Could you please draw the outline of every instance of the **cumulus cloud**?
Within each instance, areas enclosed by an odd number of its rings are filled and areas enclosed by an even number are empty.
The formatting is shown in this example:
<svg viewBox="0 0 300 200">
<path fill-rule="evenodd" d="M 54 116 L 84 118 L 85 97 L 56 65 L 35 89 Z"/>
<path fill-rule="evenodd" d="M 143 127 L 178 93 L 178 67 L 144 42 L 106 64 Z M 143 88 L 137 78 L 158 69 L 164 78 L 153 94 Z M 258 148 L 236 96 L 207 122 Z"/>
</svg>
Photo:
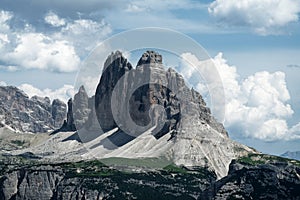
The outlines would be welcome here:
<svg viewBox="0 0 300 200">
<path fill-rule="evenodd" d="M 111 34 L 112 30 L 109 24 L 104 21 L 105 20 L 96 21 L 89 19 L 79 19 L 67 23 L 65 27 L 63 27 L 60 31 L 53 35 L 54 38 L 67 40 L 68 41 L 72 43 L 76 49 L 79 55 L 84 56 L 86 56 L 89 51 L 90 51 L 106 37 L 110 34 Z"/>
<path fill-rule="evenodd" d="M 74 47 L 66 41 L 53 40 L 49 37 L 46 36 L 41 33 L 26 33 L 24 34 L 18 35 L 17 45 L 13 51 L 6 54 L 2 59 L 11 64 L 25 68 L 33 69 L 43 69 L 51 71 L 64 72 L 71 72 L 76 70 L 79 66 L 80 60 L 75 51 Z"/>
<path fill-rule="evenodd" d="M 5 11 L 1 10 L 3 11 L 0 11 L 0 50 L 4 48 L 6 44 L 10 43 L 8 36 L 7 32 L 8 33 L 10 29 L 8 24 L 12 18 L 13 16 L 11 12 Z"/>
<path fill-rule="evenodd" d="M 73 97 L 75 93 L 74 88 L 72 85 L 65 85 L 62 87 L 57 89 L 51 90 L 53 89 L 44 89 L 42 90 L 35 87 L 29 84 L 23 84 L 18 87 L 18 88 L 22 90 L 30 97 L 37 95 L 37 96 L 44 97 L 48 97 L 52 100 L 57 98 L 65 102 L 67 102 L 68 99 Z"/>
<path fill-rule="evenodd" d="M 27 69 L 38 69 L 56 72 L 72 72 L 77 71 L 80 64 L 80 61 L 86 57 L 91 49 L 92 49 L 106 37 L 111 31 L 110 25 L 103 20 L 96 21 L 89 19 L 79 19 L 77 20 L 61 18 L 51 11 L 46 14 L 44 18 L 45 23 L 56 28 L 51 31 L 42 32 L 37 30 L 34 26 L 26 22 L 19 19 L 18 23 L 23 24 L 23 28 L 17 28 L 10 23 L 14 15 L 12 12 L 0 11 L 0 54 L 1 70 L 13 71 Z"/>
<path fill-rule="evenodd" d="M 9 25 L 7 23 L 12 19 L 13 15 L 12 13 L 7 11 L 1 10 L 0 13 L 0 28 L 1 32 L 5 32 L 9 30 Z"/>
<path fill-rule="evenodd" d="M 46 23 L 51 25 L 55 27 L 59 27 L 65 25 L 66 23 L 65 19 L 61 18 L 59 18 L 59 16 L 54 13 L 50 11 L 50 12 L 47 13 L 44 19 Z"/>
<path fill-rule="evenodd" d="M 258 72 L 250 76 L 243 80 L 240 80 L 236 67 L 228 65 L 226 61 L 221 53 L 211 60 L 218 71 L 222 80 L 224 90 L 225 108 L 225 127 L 230 130 L 235 137 L 250 137 L 268 141 L 284 139 L 288 140 L 300 138 L 300 123 L 292 128 L 288 128 L 287 121 L 294 113 L 290 105 L 287 103 L 290 98 L 289 92 L 286 86 L 285 75 L 284 73 L 279 71 L 272 73 L 266 71 Z M 210 73 L 209 69 L 211 69 L 215 67 L 210 66 L 209 68 L 205 67 L 207 61 L 197 61 L 195 56 L 189 52 L 181 56 L 187 59 L 193 60 L 192 64 L 199 68 L 204 68 L 208 69 L 205 73 Z M 204 87 L 202 82 L 199 81 L 197 89 L 203 94 L 210 92 Z M 189 79 L 192 77 L 186 76 L 184 73 L 185 78 Z M 192 71 L 187 74 L 193 73 Z"/>
<path fill-rule="evenodd" d="M 269 34 L 279 27 L 285 26 L 289 23 L 293 22 L 297 22 L 299 18 L 298 15 L 300 11 L 300 2 L 297 0 L 241 0 L 237 1 L 227 0 L 216 0 L 211 3 L 208 9 L 209 13 L 216 18 L 221 21 L 227 24 L 235 26 L 248 26 L 253 27 L 256 32 L 260 34 Z"/>
</svg>

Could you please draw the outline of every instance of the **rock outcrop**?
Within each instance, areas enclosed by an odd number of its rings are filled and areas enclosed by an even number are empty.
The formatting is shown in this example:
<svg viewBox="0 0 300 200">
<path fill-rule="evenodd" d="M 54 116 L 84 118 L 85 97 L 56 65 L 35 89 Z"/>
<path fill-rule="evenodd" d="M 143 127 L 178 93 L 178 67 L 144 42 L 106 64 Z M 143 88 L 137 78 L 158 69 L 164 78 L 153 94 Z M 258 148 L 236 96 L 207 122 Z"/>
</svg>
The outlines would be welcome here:
<svg viewBox="0 0 300 200">
<path fill-rule="evenodd" d="M 74 100 L 72 100 L 72 98 L 68 100 L 68 104 L 67 119 L 66 119 L 61 127 L 53 132 L 53 134 L 57 133 L 58 132 L 70 132 L 82 129 L 82 128 L 86 128 L 88 130 L 92 129 L 94 126 L 98 124 L 97 118 L 95 112 L 95 103 L 94 96 L 89 98 L 85 90 L 84 86 L 81 86 L 78 91 L 74 96 Z"/>
<path fill-rule="evenodd" d="M 299 180 L 300 169 L 297 163 L 291 164 L 292 161 L 280 161 L 276 160 L 266 163 L 256 158 L 253 162 L 257 164 L 235 160 L 231 163 L 229 175 L 220 180 L 216 181 L 216 175 L 204 168 L 199 168 L 191 170 L 183 167 L 178 167 L 171 165 L 160 170 L 140 173 L 128 173 L 109 168 L 98 161 L 89 161 L 74 163 L 37 164 L 30 166 L 24 163 L 16 164 L 17 159 L 10 163 L 6 162 L 4 166 L 0 161 L 1 170 L 0 173 L 0 199 L 100 199 L 201 199 L 205 200 L 216 199 L 276 199 L 283 200 L 287 199 L 298 200 L 300 196 L 300 178 Z"/>
<path fill-rule="evenodd" d="M 66 104 L 62 101 L 58 99 L 54 99 L 52 102 L 52 106 L 50 107 L 52 107 L 51 111 L 52 117 L 54 121 L 54 126 L 57 127 L 61 126 L 66 116 Z"/>
<path fill-rule="evenodd" d="M 116 53 L 112 53 L 107 59 L 104 66 L 101 78 L 96 90 L 95 97 L 95 107 L 98 120 L 100 125 L 104 132 L 108 131 L 118 126 L 116 124 L 111 109 L 111 98 L 114 88 L 121 77 L 124 76 L 125 72 L 132 69 L 131 64 L 122 56 L 121 52 L 117 51 Z M 123 98 L 124 93 L 120 93 L 120 97 Z"/>
<path fill-rule="evenodd" d="M 30 132 L 34 133 L 43 132 L 47 132 L 59 128 L 62 124 L 66 114 L 66 105 L 61 101 L 57 99 L 54 99 L 51 104 L 50 100 L 47 96 L 45 98 L 34 96 L 30 99 L 24 92 L 17 88 L 12 86 L 0 86 L 0 122 L 1 126 L 8 126 L 16 131 L 23 132 Z"/>
<path fill-rule="evenodd" d="M 67 119 L 65 120 L 64 121 L 62 125 L 59 129 L 54 130 L 51 134 L 54 134 L 59 132 L 63 132 L 76 131 L 76 126 L 74 122 L 73 111 L 73 102 L 71 97 L 70 100 L 69 98 L 67 105 L 68 103 Z"/>
<path fill-rule="evenodd" d="M 249 163 L 241 161 L 233 161 L 230 165 L 230 169 L 228 175 L 222 179 L 212 184 L 202 195 L 203 199 L 275 199 L 300 199 L 300 169 L 299 165 L 290 163 L 279 157 L 280 161 L 275 160 L 265 164 L 261 159 L 259 154 L 254 160 Z M 251 158 L 247 158 L 248 161 Z"/>
<path fill-rule="evenodd" d="M 89 114 L 91 110 L 89 107 L 89 98 L 85 90 L 84 86 L 81 86 L 78 91 L 74 96 L 73 107 L 73 112 L 74 122 L 77 130 L 81 129 L 87 121 L 88 119 Z"/>
</svg>

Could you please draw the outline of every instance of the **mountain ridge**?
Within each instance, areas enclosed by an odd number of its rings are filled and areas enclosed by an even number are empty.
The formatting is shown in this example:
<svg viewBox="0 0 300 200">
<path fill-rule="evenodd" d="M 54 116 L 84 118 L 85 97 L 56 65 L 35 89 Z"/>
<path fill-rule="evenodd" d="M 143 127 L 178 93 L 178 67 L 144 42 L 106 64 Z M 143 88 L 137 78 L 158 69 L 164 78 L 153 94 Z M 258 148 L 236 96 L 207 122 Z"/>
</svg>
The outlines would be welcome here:
<svg viewBox="0 0 300 200">
<path fill-rule="evenodd" d="M 48 97 L 40 97 L 36 96 L 30 97 L 21 90 L 16 87 L 12 86 L 0 86 L 0 127 L 9 127 L 15 131 L 22 132 L 32 132 L 30 133 L 48 132 L 59 128 L 62 124 L 65 117 L 66 109 L 65 103 L 58 99 L 54 99 L 52 103 Z"/>
<path fill-rule="evenodd" d="M 20 134 L 23 140 L 10 140 L 15 144 L 13 150 L 2 149 L 0 156 L 0 199 L 30 199 L 34 198 L 43 199 L 111 199 L 115 198 L 170 199 L 299 199 L 300 175 L 300 162 L 275 156 L 261 154 L 255 150 L 231 140 L 223 126 L 214 119 L 200 94 L 196 91 L 187 87 L 182 76 L 172 69 L 164 69 L 161 55 L 152 51 L 144 52 L 135 69 L 118 51 L 110 55 L 105 63 L 103 75 L 99 81 L 98 88 L 94 96 L 88 97 L 83 86 L 79 88 L 78 93 L 68 101 L 68 110 L 65 114 L 65 120 L 62 126 L 55 132 L 39 138 L 42 134 L 36 134 L 32 139 L 32 134 Z M 38 108 L 49 105 L 49 99 L 36 97 L 31 100 L 19 90 L 17 94 L 27 101 L 36 103 Z M 28 135 L 31 135 L 29 145 L 22 145 Z M 123 124 L 124 116 L 126 121 L 130 116 L 129 127 Z M 96 106 L 110 102 L 110 107 Z M 55 114 L 59 111 L 51 108 L 50 112 Z M 124 102 L 129 102 L 127 107 L 122 106 Z M 118 78 L 110 79 L 114 73 Z M 124 95 L 115 96 L 119 92 Z M 166 114 L 164 119 L 160 113 Z"/>
<path fill-rule="evenodd" d="M 287 158 L 298 160 L 300 160 L 300 151 L 288 151 L 280 155 L 281 156 Z"/>
</svg>

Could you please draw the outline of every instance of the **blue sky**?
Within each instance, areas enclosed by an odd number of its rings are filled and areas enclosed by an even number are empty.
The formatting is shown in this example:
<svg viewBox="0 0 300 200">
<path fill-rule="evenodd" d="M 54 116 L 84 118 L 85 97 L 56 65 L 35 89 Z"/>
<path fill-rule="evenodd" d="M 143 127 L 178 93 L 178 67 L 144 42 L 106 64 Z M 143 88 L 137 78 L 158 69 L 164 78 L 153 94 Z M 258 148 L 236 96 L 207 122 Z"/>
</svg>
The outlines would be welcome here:
<svg viewBox="0 0 300 200">
<path fill-rule="evenodd" d="M 231 97 L 227 99 L 229 113 L 240 108 L 240 119 L 228 119 L 225 124 L 232 138 L 268 153 L 280 154 L 288 150 L 300 150 L 300 91 L 298 87 L 300 71 L 300 24 L 299 20 L 300 8 L 300 0 L 241 0 L 237 2 L 232 0 L 200 1 L 185 0 L 165 1 L 111 1 L 47 0 L 43 1 L 33 0 L 2 0 L 0 8 L 0 83 L 18 86 L 30 94 L 47 95 L 66 99 L 73 93 L 72 89 L 80 64 L 99 43 L 117 33 L 135 28 L 152 27 L 158 27 L 172 29 L 186 34 L 205 48 L 209 54 L 219 66 L 219 70 L 224 73 L 223 77 L 226 81 L 229 95 L 236 95 L 236 101 Z M 262 110 L 263 116 L 258 116 L 263 123 L 259 123 L 252 117 L 256 110 Z M 191 54 L 185 54 L 186 58 L 191 58 Z M 262 129 L 266 134 L 258 134 Z"/>
</svg>

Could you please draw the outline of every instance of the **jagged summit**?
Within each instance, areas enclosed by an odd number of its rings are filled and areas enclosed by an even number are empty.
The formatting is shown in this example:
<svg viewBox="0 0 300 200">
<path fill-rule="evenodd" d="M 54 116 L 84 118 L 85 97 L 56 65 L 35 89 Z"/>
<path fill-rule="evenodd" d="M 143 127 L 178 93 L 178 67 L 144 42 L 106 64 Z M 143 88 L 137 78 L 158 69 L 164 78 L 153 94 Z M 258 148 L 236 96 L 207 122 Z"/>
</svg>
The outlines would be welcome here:
<svg viewBox="0 0 300 200">
<path fill-rule="evenodd" d="M 119 68 L 123 68 L 127 70 L 129 70 L 133 67 L 131 65 L 123 55 L 122 52 L 121 52 L 117 50 L 117 51 L 111 53 L 106 60 L 104 64 L 103 71 L 104 73 L 109 66 L 114 65 L 114 66 Z"/>
<path fill-rule="evenodd" d="M 206 105 L 201 95 L 196 91 L 187 86 L 182 76 L 172 69 L 165 70 L 162 65 L 162 56 L 154 51 L 146 51 L 139 60 L 136 69 L 132 68 L 130 63 L 117 51 L 109 56 L 107 60 L 95 94 L 95 109 L 100 126 L 106 133 L 118 127 L 118 131 L 108 136 L 98 148 L 98 152 L 104 151 L 100 148 L 109 148 L 112 152 L 108 154 L 98 156 L 143 157 L 163 156 L 171 157 L 176 164 L 188 166 L 205 166 L 215 171 L 219 177 L 225 176 L 228 170 L 229 162 L 242 152 L 252 151 L 246 147 L 230 140 L 226 131 L 222 124 L 218 122 L 211 114 L 210 110 Z M 153 109 L 153 106 L 158 106 L 160 109 Z M 162 145 L 165 148 L 157 148 Z"/>
<path fill-rule="evenodd" d="M 154 51 L 146 51 L 139 60 L 137 64 L 137 66 L 139 66 L 145 64 L 151 64 L 155 63 L 158 64 L 162 64 L 162 56 L 158 53 Z"/>
</svg>

